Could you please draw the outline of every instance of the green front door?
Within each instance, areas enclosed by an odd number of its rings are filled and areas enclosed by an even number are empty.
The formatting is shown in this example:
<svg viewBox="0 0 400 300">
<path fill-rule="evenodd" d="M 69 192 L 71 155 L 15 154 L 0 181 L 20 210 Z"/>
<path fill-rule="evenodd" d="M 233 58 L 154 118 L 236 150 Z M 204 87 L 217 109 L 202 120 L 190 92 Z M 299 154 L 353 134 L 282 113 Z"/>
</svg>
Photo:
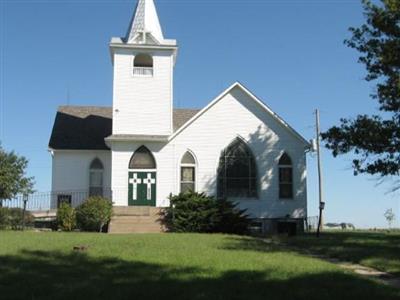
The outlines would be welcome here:
<svg viewBox="0 0 400 300">
<path fill-rule="evenodd" d="M 129 176 L 128 185 L 129 186 L 128 193 L 128 202 L 129 206 L 156 206 L 156 172 L 129 172 Z"/>
</svg>

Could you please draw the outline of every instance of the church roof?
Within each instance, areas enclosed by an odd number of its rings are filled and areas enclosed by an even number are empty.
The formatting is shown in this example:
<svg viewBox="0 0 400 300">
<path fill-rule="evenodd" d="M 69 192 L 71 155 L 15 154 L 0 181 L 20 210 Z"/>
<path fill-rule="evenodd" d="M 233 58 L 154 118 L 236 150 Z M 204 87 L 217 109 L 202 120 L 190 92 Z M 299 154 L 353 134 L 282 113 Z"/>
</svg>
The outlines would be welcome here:
<svg viewBox="0 0 400 300">
<path fill-rule="evenodd" d="M 50 138 L 49 145 L 50 149 L 69 150 L 109 150 L 105 143 L 104 139 L 112 134 L 112 107 L 84 106 L 60 106 L 57 112 L 53 127 L 52 133 Z M 173 122 L 174 132 L 200 111 L 195 109 L 174 109 L 173 114 Z"/>
</svg>

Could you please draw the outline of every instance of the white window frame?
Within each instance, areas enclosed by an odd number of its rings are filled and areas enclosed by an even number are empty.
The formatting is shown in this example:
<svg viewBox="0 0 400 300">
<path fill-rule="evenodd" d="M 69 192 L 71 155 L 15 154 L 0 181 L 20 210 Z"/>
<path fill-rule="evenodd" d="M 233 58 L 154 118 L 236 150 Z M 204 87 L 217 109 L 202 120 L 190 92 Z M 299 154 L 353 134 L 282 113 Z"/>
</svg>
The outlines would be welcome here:
<svg viewBox="0 0 400 300">
<path fill-rule="evenodd" d="M 197 183 L 198 175 L 197 173 L 198 165 L 196 156 L 194 155 L 192 151 L 188 150 L 186 150 L 180 157 L 178 170 L 178 190 L 180 194 L 182 192 L 182 188 L 181 187 L 182 183 L 193 183 L 191 182 L 183 182 L 182 179 L 182 168 L 185 167 L 189 167 L 194 169 L 194 188 L 193 192 L 197 192 Z M 195 161 L 194 164 L 189 164 L 181 163 L 182 160 L 184 156 L 188 151 Z"/>
<path fill-rule="evenodd" d="M 101 196 L 104 196 L 104 165 L 102 161 L 98 158 L 97 159 L 101 162 L 102 166 L 102 169 L 93 169 L 90 167 L 93 162 L 96 158 L 92 159 L 89 166 L 88 191 L 88 196 L 90 197 L 95 195 L 91 195 L 91 188 L 101 188 Z M 101 175 L 101 186 L 92 186 L 91 183 L 92 173 L 100 173 Z"/>
</svg>

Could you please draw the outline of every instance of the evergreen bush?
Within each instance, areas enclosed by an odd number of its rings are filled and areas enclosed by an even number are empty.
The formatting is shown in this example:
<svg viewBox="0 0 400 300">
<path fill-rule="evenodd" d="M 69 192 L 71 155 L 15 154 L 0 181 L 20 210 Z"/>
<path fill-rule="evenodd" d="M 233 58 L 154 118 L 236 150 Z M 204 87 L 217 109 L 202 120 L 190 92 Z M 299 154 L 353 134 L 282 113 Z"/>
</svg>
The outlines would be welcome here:
<svg viewBox="0 0 400 300">
<path fill-rule="evenodd" d="M 214 229 L 215 232 L 234 234 L 243 234 L 247 233 L 250 222 L 251 222 L 247 214 L 245 209 L 239 209 L 236 203 L 225 199 L 222 199 L 217 201 L 216 200 L 219 218 L 219 221 L 217 225 Z"/>
<path fill-rule="evenodd" d="M 226 200 L 217 200 L 213 197 L 208 196 L 203 193 L 190 192 L 183 193 L 170 197 L 170 207 L 165 209 L 161 217 L 163 222 L 169 231 L 174 232 L 189 232 L 210 233 L 215 232 L 224 233 L 241 234 L 245 233 L 249 224 L 249 219 L 245 214 L 245 210 L 241 210 L 237 209 L 236 205 Z"/>
</svg>

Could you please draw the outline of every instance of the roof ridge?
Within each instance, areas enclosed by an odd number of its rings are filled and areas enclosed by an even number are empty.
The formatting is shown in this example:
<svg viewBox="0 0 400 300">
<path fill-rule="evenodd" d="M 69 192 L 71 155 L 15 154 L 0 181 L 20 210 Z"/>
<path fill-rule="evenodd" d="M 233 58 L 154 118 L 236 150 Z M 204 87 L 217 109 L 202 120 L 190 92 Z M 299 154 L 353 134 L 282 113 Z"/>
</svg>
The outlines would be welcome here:
<svg viewBox="0 0 400 300">
<path fill-rule="evenodd" d="M 59 104 L 58 109 L 63 108 L 108 108 L 112 109 L 112 106 L 96 105 L 60 105 Z M 200 108 L 173 108 L 173 110 L 196 110 L 200 111 L 202 109 Z"/>
<path fill-rule="evenodd" d="M 58 108 L 66 108 L 70 107 L 75 108 L 83 108 L 87 107 L 94 108 L 112 108 L 112 106 L 95 105 L 59 105 Z"/>
</svg>

